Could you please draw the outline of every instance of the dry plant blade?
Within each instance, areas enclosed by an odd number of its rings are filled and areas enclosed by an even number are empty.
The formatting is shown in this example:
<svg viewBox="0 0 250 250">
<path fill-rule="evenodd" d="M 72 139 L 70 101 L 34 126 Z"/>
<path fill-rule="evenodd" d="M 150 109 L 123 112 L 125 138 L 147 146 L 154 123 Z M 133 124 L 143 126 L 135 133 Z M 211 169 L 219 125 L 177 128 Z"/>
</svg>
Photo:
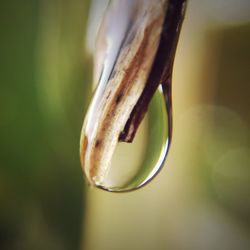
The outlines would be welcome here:
<svg viewBox="0 0 250 250">
<path fill-rule="evenodd" d="M 112 63 L 105 68 L 105 59 L 107 63 L 107 52 L 112 48 L 109 36 L 97 45 L 101 52 L 97 55 L 103 60 L 101 64 L 97 57 L 95 77 L 98 84 L 83 127 L 81 138 L 81 146 L 80 151 L 82 164 L 85 169 L 88 179 L 93 184 L 100 185 L 108 172 L 113 154 L 117 144 L 119 141 L 132 142 L 138 128 L 147 110 L 149 104 L 159 84 L 162 84 L 165 89 L 169 89 L 166 99 L 171 98 L 170 87 L 173 62 L 181 24 L 183 19 L 186 1 L 171 0 L 153 1 L 147 0 L 139 1 L 131 1 L 129 9 L 129 21 L 125 27 L 124 38 L 120 39 L 119 50 L 110 53 L 114 53 L 110 60 Z M 119 25 L 119 20 L 114 19 L 117 15 L 117 6 L 110 5 L 107 11 L 100 32 L 101 36 L 107 32 L 112 31 L 112 27 Z M 121 3 L 126 4 L 126 1 L 120 1 Z M 114 44 L 113 47 L 118 48 Z M 125 10 L 120 9 L 120 12 Z"/>
</svg>

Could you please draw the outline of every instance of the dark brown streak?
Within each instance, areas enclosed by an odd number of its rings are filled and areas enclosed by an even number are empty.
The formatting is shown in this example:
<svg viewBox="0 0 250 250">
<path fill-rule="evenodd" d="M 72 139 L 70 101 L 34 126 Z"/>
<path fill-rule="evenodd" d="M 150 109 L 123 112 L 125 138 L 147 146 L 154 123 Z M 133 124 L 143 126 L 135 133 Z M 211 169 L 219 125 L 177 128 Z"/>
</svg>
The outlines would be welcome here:
<svg viewBox="0 0 250 250">
<path fill-rule="evenodd" d="M 170 108 L 170 112 L 172 112 L 171 105 L 171 87 L 173 64 L 177 45 L 181 26 L 184 18 L 185 9 L 187 0 L 170 0 L 167 8 L 164 23 L 163 30 L 161 36 L 159 45 L 151 71 L 147 80 L 146 86 L 143 91 L 143 92 L 133 110 L 131 113 L 130 117 L 126 124 L 124 129 L 120 135 L 119 140 L 126 142 L 132 142 L 137 130 L 147 111 L 150 102 L 159 85 L 161 84 L 163 88 L 165 101 Z M 172 126 L 172 121 L 170 121 L 170 126 L 169 131 L 171 136 Z M 170 114 L 167 115 L 171 118 Z"/>
</svg>

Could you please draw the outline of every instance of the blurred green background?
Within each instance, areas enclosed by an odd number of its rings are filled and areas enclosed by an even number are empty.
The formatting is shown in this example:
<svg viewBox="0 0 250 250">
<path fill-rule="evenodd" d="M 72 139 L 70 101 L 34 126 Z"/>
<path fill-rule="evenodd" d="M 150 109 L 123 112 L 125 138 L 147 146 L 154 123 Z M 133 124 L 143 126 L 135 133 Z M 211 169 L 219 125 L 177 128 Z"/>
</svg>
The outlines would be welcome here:
<svg viewBox="0 0 250 250">
<path fill-rule="evenodd" d="M 1 86 L 0 90 L 1 122 L 0 136 L 1 140 L 0 169 L 0 250 L 23 249 L 79 249 L 83 216 L 84 216 L 83 183 L 82 173 L 79 162 L 79 137 L 86 106 L 86 99 L 89 94 L 91 62 L 84 56 L 83 42 L 89 5 L 88 1 L 41 1 L 37 0 L 19 1 L 1 1 L 1 41 Z"/>
<path fill-rule="evenodd" d="M 91 94 L 91 79 L 93 44 L 96 28 L 101 18 L 103 7 L 108 1 L 94 0 L 91 9 L 89 0 L 32 0 L 22 1 L 1 1 L 0 18 L 1 69 L 0 102 L 1 118 L 0 127 L 0 250 L 34 250 L 45 249 L 52 250 L 85 249 L 89 250 L 130 249 L 167 249 L 171 250 L 194 249 L 210 250 L 219 249 L 250 249 L 250 92 L 250 5 L 248 0 L 232 0 L 206 1 L 190 0 L 177 51 L 173 83 L 174 128 L 173 143 L 164 169 L 154 181 L 144 188 L 136 192 L 118 195 L 87 188 L 83 179 L 78 156 L 79 137 L 83 119 Z M 87 26 L 88 12 L 91 16 Z"/>
</svg>

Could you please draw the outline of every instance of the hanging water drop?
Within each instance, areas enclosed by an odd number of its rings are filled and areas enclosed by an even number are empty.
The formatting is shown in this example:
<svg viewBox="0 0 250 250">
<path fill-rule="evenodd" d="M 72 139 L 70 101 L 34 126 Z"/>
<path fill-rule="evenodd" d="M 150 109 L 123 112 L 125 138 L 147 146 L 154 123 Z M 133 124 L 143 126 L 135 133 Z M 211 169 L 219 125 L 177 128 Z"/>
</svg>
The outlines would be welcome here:
<svg viewBox="0 0 250 250">
<path fill-rule="evenodd" d="M 120 0 L 111 2 L 107 9 L 98 35 L 94 66 L 94 78 L 95 92 L 83 125 L 80 144 L 80 153 L 82 166 L 88 182 L 92 185 L 108 191 L 121 192 L 134 190 L 148 183 L 158 172 L 166 158 L 170 143 L 172 126 L 171 81 L 173 61 L 181 24 L 183 19 L 186 1 L 164 0 L 160 1 L 140 0 L 132 1 Z"/>
</svg>

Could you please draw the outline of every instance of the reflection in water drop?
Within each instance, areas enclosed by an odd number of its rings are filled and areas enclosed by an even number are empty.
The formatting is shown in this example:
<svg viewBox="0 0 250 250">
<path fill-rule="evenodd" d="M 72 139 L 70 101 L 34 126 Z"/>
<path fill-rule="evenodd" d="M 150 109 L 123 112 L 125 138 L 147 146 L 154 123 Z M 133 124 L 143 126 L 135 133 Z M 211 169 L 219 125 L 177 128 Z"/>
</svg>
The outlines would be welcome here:
<svg viewBox="0 0 250 250">
<path fill-rule="evenodd" d="M 143 0 L 129 1 L 121 0 L 111 2 L 107 10 L 98 35 L 94 67 L 94 77 L 95 93 L 85 119 L 81 137 L 80 149 L 81 161 L 86 177 L 91 185 L 110 191 L 119 192 L 134 190 L 144 185 L 155 176 L 163 164 L 169 147 L 172 126 L 171 97 L 171 77 L 173 61 L 181 23 L 183 18 L 186 2 L 185 0 L 178 1 L 170 0 L 157 1 Z M 124 142 L 133 142 L 128 145 Z"/>
<path fill-rule="evenodd" d="M 152 100 L 149 107 L 148 114 L 144 119 L 136 135 L 132 144 L 123 143 L 119 143 L 112 160 L 111 166 L 105 179 L 97 185 L 101 188 L 117 192 L 133 190 L 138 188 L 144 185 L 154 177 L 161 168 L 164 163 L 169 147 L 168 116 L 168 114 L 161 89 L 159 88 Z"/>
<path fill-rule="evenodd" d="M 170 105 L 166 105 L 165 100 L 161 86 L 160 86 L 154 96 L 149 106 L 148 112 L 140 126 L 132 143 L 126 143 L 122 142 L 118 143 L 114 153 L 108 170 L 104 177 L 101 181 L 97 180 L 88 180 L 91 184 L 103 189 L 114 192 L 124 192 L 137 189 L 149 182 L 159 171 L 163 165 L 165 161 L 170 144 L 170 139 L 171 117 L 168 115 L 171 114 Z M 87 177 L 90 176 L 86 167 L 84 170 Z"/>
</svg>

